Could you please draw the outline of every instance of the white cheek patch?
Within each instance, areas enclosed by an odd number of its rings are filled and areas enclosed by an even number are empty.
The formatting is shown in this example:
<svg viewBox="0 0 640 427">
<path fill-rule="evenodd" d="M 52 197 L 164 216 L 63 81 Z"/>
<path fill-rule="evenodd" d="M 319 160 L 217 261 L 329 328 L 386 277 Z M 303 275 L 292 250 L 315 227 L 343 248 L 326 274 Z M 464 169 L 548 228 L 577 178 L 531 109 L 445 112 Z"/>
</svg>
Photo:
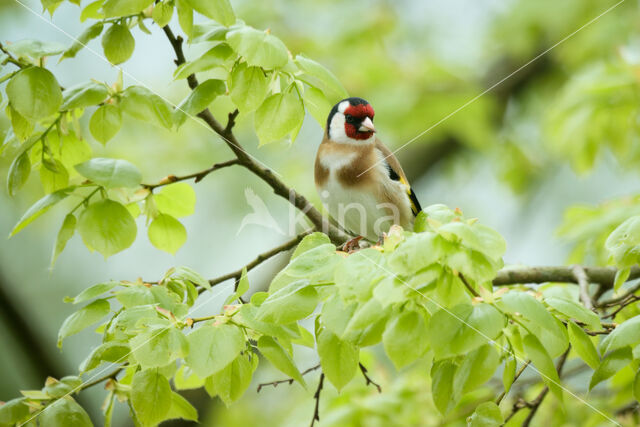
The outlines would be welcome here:
<svg viewBox="0 0 640 427">
<path fill-rule="evenodd" d="M 345 117 L 342 111 L 339 111 L 346 109 L 349 104 L 348 101 L 343 101 L 338 108 L 338 112 L 335 113 L 329 125 L 329 136 L 330 140 L 336 143 L 346 144 L 361 145 L 373 142 L 375 139 L 373 132 L 367 140 L 358 140 L 347 136 L 345 130 Z"/>
</svg>

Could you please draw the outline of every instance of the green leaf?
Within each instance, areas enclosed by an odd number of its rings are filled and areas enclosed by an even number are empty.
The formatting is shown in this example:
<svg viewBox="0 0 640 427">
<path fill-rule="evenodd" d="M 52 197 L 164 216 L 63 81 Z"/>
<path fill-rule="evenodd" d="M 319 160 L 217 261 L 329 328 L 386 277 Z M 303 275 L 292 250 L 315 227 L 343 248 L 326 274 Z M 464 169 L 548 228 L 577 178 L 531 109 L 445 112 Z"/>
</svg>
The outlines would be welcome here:
<svg viewBox="0 0 640 427">
<path fill-rule="evenodd" d="M 293 282 L 269 295 L 269 297 L 260 305 L 258 313 L 258 320 L 270 323 L 283 324 L 287 324 L 305 318 L 314 312 L 318 301 L 318 295 L 315 289 L 310 285 L 309 280 L 303 279 Z"/>
<path fill-rule="evenodd" d="M 199 328 L 194 331 L 187 336 L 190 351 L 185 360 L 188 364 L 199 377 L 204 378 L 209 376 L 223 369 L 237 357 L 245 346 L 245 340 L 244 335 L 240 329 L 236 326 L 228 324 L 222 324 L 220 325 L 206 325 Z"/>
<path fill-rule="evenodd" d="M 68 110 L 96 105 L 104 101 L 108 95 L 108 91 L 105 85 L 90 81 L 91 82 L 81 83 L 66 89 L 62 93 L 63 97 L 62 110 Z"/>
<path fill-rule="evenodd" d="M 166 377 L 160 374 L 157 369 L 148 369 L 136 373 L 133 377 L 131 384 L 130 401 L 137 417 L 143 426 L 153 426 L 168 418 L 166 417 L 172 405 L 172 391 L 169 382 Z"/>
<path fill-rule="evenodd" d="M 418 233 L 407 238 L 390 256 L 388 262 L 392 270 L 403 275 L 412 275 L 421 270 L 439 261 L 445 255 L 444 239 L 434 233 Z"/>
<path fill-rule="evenodd" d="M 93 427 L 93 424 L 85 410 L 69 396 L 68 396 L 57 400 L 47 406 L 47 408 L 40 413 L 38 421 L 40 425 L 55 427 L 66 427 L 70 426 L 79 427 Z"/>
<path fill-rule="evenodd" d="M 569 318 L 575 319 L 584 323 L 590 327 L 590 328 L 595 330 L 600 328 L 600 319 L 596 314 L 579 303 L 575 301 L 559 297 L 548 297 L 544 300 L 548 305 Z"/>
<path fill-rule="evenodd" d="M 13 131 L 20 141 L 24 141 L 31 136 L 33 132 L 34 124 L 30 121 L 25 118 L 13 108 L 12 108 L 10 104 L 7 108 L 10 115 Z"/>
<path fill-rule="evenodd" d="M 628 279 L 630 275 L 631 270 L 630 267 L 624 267 L 626 268 L 622 268 L 617 271 L 614 280 L 614 286 L 613 284 L 614 293 L 617 292 Z"/>
<path fill-rule="evenodd" d="M 129 15 L 134 15 L 140 12 L 149 6 L 154 0 L 107 0 L 102 7 L 106 18 L 126 16 Z"/>
<path fill-rule="evenodd" d="M 339 392 L 343 387 L 351 381 L 357 371 L 359 360 L 359 348 L 349 342 L 343 341 L 331 331 L 325 328 L 321 328 L 317 332 L 316 338 L 322 371 Z"/>
<path fill-rule="evenodd" d="M 102 37 L 102 45 L 105 57 L 113 64 L 116 65 L 124 62 L 131 57 L 135 48 L 135 40 L 128 27 L 120 24 L 113 24 L 105 33 Z"/>
<path fill-rule="evenodd" d="M 370 299 L 369 301 L 357 308 L 346 324 L 344 330 L 339 336 L 343 339 L 354 343 L 362 347 L 373 345 L 381 340 L 389 311 L 382 308 L 381 304 L 375 299 Z"/>
<path fill-rule="evenodd" d="M 248 66 L 244 62 L 235 66 L 230 76 L 230 95 L 233 102 L 243 114 L 256 110 L 262 103 L 268 94 L 269 80 L 262 68 L 253 66 Z"/>
<path fill-rule="evenodd" d="M 94 285 L 84 290 L 74 298 L 65 297 L 65 302 L 69 302 L 75 304 L 89 300 L 97 297 L 109 291 L 120 284 L 119 282 L 115 281 L 110 281 Z"/>
<path fill-rule="evenodd" d="M 109 341 L 100 345 L 94 349 L 92 351 L 81 364 L 79 368 L 80 372 L 86 372 L 97 367 L 103 362 L 120 363 L 126 360 L 131 351 L 129 345 L 121 342 Z"/>
<path fill-rule="evenodd" d="M 91 250 L 96 250 L 106 258 L 127 248 L 134 242 L 137 230 L 136 225 L 130 213 L 122 204 L 108 199 L 105 199 L 100 201 L 93 203 L 86 209 L 81 214 L 78 225 L 78 230 L 86 246 Z"/>
<path fill-rule="evenodd" d="M 162 187 L 159 193 L 154 195 L 154 198 L 157 209 L 162 213 L 170 215 L 177 218 L 188 216 L 193 214 L 195 210 L 196 196 L 195 192 L 192 186 L 183 182 L 181 183 L 176 183 Z"/>
<path fill-rule="evenodd" d="M 374 288 L 382 277 L 386 275 L 387 271 L 380 267 L 384 262 L 383 256 L 380 251 L 371 248 L 367 248 L 359 251 L 351 255 L 338 264 L 335 269 L 334 276 L 334 280 L 339 292 L 343 299 L 347 300 L 355 298 L 360 301 L 366 301 L 370 299 Z"/>
<path fill-rule="evenodd" d="M 182 79 L 186 78 L 190 75 L 195 73 L 209 70 L 213 68 L 225 66 L 233 57 L 234 51 L 227 43 L 220 43 L 203 54 L 198 58 L 192 61 L 186 62 L 177 67 L 174 73 L 174 79 Z"/>
<path fill-rule="evenodd" d="M 0 405 L 0 424 L 5 425 L 3 424 L 10 425 L 19 424 L 19 422 L 25 419 L 30 414 L 29 407 L 25 403 L 26 398 L 22 397 L 10 400 L 6 402 L 2 405 Z"/>
<path fill-rule="evenodd" d="M 481 303 L 473 306 L 465 304 L 458 305 L 449 310 L 441 309 L 434 313 L 429 322 L 428 328 L 431 347 L 435 352 L 436 358 L 442 358 L 452 355 L 463 354 L 492 340 L 497 338 L 505 325 L 505 318 L 497 309 L 488 304 Z"/>
<path fill-rule="evenodd" d="M 103 27 L 103 22 L 97 22 L 92 25 L 84 30 L 72 44 L 69 48 L 64 51 L 60 59 L 60 61 L 67 58 L 74 58 L 79 51 L 85 46 L 93 39 L 97 37 L 102 33 Z M 101 0 L 93 3 L 97 3 L 101 4 Z"/>
<path fill-rule="evenodd" d="M 99 107 L 91 116 L 89 124 L 89 128 L 92 135 L 98 142 L 105 144 L 117 134 L 121 127 L 122 123 L 122 114 L 120 108 L 111 104 L 106 104 Z"/>
<path fill-rule="evenodd" d="M 289 60 L 289 55 L 286 47 L 280 39 L 267 32 L 262 31 L 249 27 L 241 27 L 227 32 L 227 41 L 238 54 L 245 58 L 249 66 L 258 66 L 268 70 L 285 66 Z"/>
<path fill-rule="evenodd" d="M 623 347 L 630 346 L 634 346 L 640 342 L 640 315 L 637 315 L 619 325 L 599 343 L 599 348 L 601 355 Z"/>
<path fill-rule="evenodd" d="M 49 161 L 43 162 L 40 171 L 40 180 L 45 193 L 49 193 L 66 188 L 69 183 L 69 174 L 61 161 L 56 159 L 53 162 Z"/>
<path fill-rule="evenodd" d="M 327 118 L 332 107 L 330 102 L 320 90 L 314 87 L 308 87 L 304 90 L 303 99 L 304 104 L 309 112 L 311 114 L 321 127 L 325 128 Z"/>
<path fill-rule="evenodd" d="M 290 355 L 286 352 L 278 342 L 271 337 L 267 336 L 262 336 L 258 341 L 258 349 L 265 358 L 279 370 L 297 381 L 306 388 L 306 384 L 303 379 L 294 362 Z"/>
<path fill-rule="evenodd" d="M 627 347 L 619 348 L 607 354 L 602 361 L 593 374 L 589 386 L 589 391 L 599 383 L 609 378 L 627 366 L 632 361 L 633 357 L 631 348 Z"/>
<path fill-rule="evenodd" d="M 136 166 L 126 160 L 103 158 L 93 158 L 75 166 L 76 171 L 94 183 L 107 188 L 127 187 L 131 188 L 136 187 L 140 184 L 142 177 Z"/>
<path fill-rule="evenodd" d="M 65 248 L 67 243 L 71 238 L 75 232 L 76 222 L 77 222 L 76 217 L 72 214 L 67 214 L 59 231 L 55 243 L 51 261 L 51 266 L 54 265 L 58 257 Z"/>
<path fill-rule="evenodd" d="M 143 369 L 166 366 L 177 359 L 188 354 L 188 347 L 187 340 L 182 332 L 173 327 L 163 326 L 154 328 L 150 328 L 147 332 L 139 334 L 132 338 L 130 343 L 134 357 Z"/>
<path fill-rule="evenodd" d="M 516 372 L 517 362 L 515 357 L 508 356 L 508 358 L 506 359 L 502 377 L 504 389 L 504 394 L 508 393 L 514 381 Z"/>
<path fill-rule="evenodd" d="M 236 21 L 235 15 L 229 0 L 188 0 L 188 2 L 194 10 L 214 20 L 227 27 L 233 25 Z"/>
<path fill-rule="evenodd" d="M 172 112 L 172 108 L 164 99 L 145 88 L 140 86 L 129 86 L 122 94 L 121 102 L 120 106 L 124 112 L 139 120 L 153 123 L 171 130 L 173 125 Z"/>
<path fill-rule="evenodd" d="M 560 380 L 558 374 L 551 358 L 543 346 L 535 335 L 529 334 L 523 338 L 524 349 L 527 355 L 535 367 L 541 375 L 542 379 L 549 388 L 556 396 L 559 400 L 563 401 L 563 391 L 560 384 Z"/>
<path fill-rule="evenodd" d="M 245 266 L 242 271 L 241 277 L 238 284 L 236 292 L 238 296 L 241 296 L 245 294 L 249 289 L 250 284 L 249 283 L 247 269 Z"/>
<path fill-rule="evenodd" d="M 216 97 L 225 93 L 226 89 L 225 83 L 222 80 L 210 79 L 199 84 L 176 108 L 174 115 L 174 120 L 178 127 L 183 124 L 187 117 L 196 115 L 207 108 Z"/>
<path fill-rule="evenodd" d="M 476 407 L 475 411 L 468 420 L 468 427 L 498 427 L 504 425 L 504 418 L 503 418 L 499 407 L 493 402 L 484 402 Z"/>
<path fill-rule="evenodd" d="M 411 363 L 420 357 L 426 352 L 429 345 L 426 320 L 424 315 L 414 310 L 409 310 L 405 309 L 400 313 L 392 317 L 388 323 L 382 337 L 385 350 L 387 354 L 397 368 L 399 369 Z"/>
<path fill-rule="evenodd" d="M 600 364 L 600 358 L 593 343 L 588 335 L 584 331 L 584 330 L 572 321 L 568 321 L 568 327 L 569 339 L 573 348 L 583 361 L 584 360 L 594 371 Z"/>
<path fill-rule="evenodd" d="M 14 196 L 17 192 L 27 181 L 31 171 L 31 164 L 27 150 L 14 159 L 9 169 L 7 181 L 7 188 L 10 196 Z"/>
<path fill-rule="evenodd" d="M 296 133 L 300 127 L 304 118 L 304 107 L 299 97 L 292 91 L 285 93 L 279 93 L 269 96 L 262 104 L 255 113 L 255 117 L 254 121 L 257 134 L 261 145 L 282 139 L 287 135 L 291 133 Z"/>
<path fill-rule="evenodd" d="M 311 84 L 321 90 L 334 104 L 340 100 L 348 97 L 348 93 L 334 74 L 322 65 L 321 64 L 302 55 L 297 55 L 295 60 L 299 67 L 304 71 L 306 75 L 312 78 Z"/>
<path fill-rule="evenodd" d="M 67 197 L 75 190 L 74 186 L 57 191 L 47 195 L 40 199 L 29 208 L 14 227 L 9 236 L 13 236 L 52 207 L 54 205 Z"/>
<path fill-rule="evenodd" d="M 172 2 L 167 1 L 163 1 L 155 4 L 152 13 L 152 18 L 159 27 L 163 27 L 167 25 L 170 21 L 172 17 L 174 7 Z"/>
<path fill-rule="evenodd" d="M 230 364 L 222 370 L 213 375 L 206 380 L 205 385 L 206 390 L 212 397 L 217 395 L 228 406 L 240 398 L 251 384 L 252 376 L 258 365 L 258 357 L 252 353 L 246 353 L 240 355 Z"/>
<path fill-rule="evenodd" d="M 186 35 L 190 38 L 192 37 L 193 27 L 193 10 L 189 4 L 187 0 L 176 0 L 176 4 L 178 15 L 178 19 L 180 26 Z"/>
<path fill-rule="evenodd" d="M 185 228 L 178 220 L 171 216 L 166 214 L 160 214 L 153 220 L 148 229 L 148 235 L 149 239 L 154 246 L 159 249 L 165 251 L 174 255 L 187 240 L 187 233 Z"/>
<path fill-rule="evenodd" d="M 54 56 L 64 51 L 64 46 L 56 42 L 42 41 L 30 39 L 23 39 L 25 40 L 20 40 L 6 46 L 6 50 L 17 57 L 29 57 L 35 60 L 37 60 L 43 57 Z"/>
<path fill-rule="evenodd" d="M 442 415 L 446 415 L 455 405 L 453 390 L 453 382 L 457 366 L 449 359 L 440 361 L 434 363 L 431 370 L 431 380 L 432 398 L 436 407 Z"/>
<path fill-rule="evenodd" d="M 640 401 L 640 368 L 636 373 L 635 377 L 634 378 L 632 389 L 634 398 L 638 401 Z M 2 421 L 1 417 L 0 419 L 0 423 Z"/>
<path fill-rule="evenodd" d="M 171 406 L 168 413 L 166 415 L 165 419 L 181 419 L 193 421 L 198 422 L 198 413 L 195 407 L 179 394 L 175 392 L 172 392 L 171 397 Z"/>
<path fill-rule="evenodd" d="M 104 299 L 100 299 L 91 303 L 67 317 L 60 328 L 58 335 L 58 340 L 57 345 L 61 348 L 63 339 L 79 332 L 91 325 L 97 322 L 110 313 L 110 305 L 108 301 Z"/>
<path fill-rule="evenodd" d="M 88 4 L 82 11 L 80 15 L 80 22 L 83 22 L 87 19 L 104 19 L 105 17 L 102 11 L 102 5 L 105 0 L 97 0 Z"/>
<path fill-rule="evenodd" d="M 500 362 L 498 353 L 492 344 L 486 344 L 465 355 L 463 360 L 456 372 L 454 380 L 454 392 L 455 396 L 461 396 L 466 393 L 471 392 L 475 390 L 486 382 L 492 377 Z"/>
<path fill-rule="evenodd" d="M 609 252 L 614 262 L 621 268 L 629 267 L 637 263 L 640 257 L 639 253 L 640 241 L 640 215 L 629 218 L 617 227 L 608 237 L 605 243 L 605 247 Z"/>
</svg>

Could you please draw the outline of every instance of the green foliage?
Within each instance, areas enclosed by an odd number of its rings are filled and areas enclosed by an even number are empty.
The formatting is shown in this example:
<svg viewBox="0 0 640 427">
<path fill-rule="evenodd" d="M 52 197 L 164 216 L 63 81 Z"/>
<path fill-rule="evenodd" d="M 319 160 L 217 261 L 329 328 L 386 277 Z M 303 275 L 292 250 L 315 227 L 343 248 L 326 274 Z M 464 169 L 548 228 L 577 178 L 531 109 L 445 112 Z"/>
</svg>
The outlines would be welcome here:
<svg viewBox="0 0 640 427">
<path fill-rule="evenodd" d="M 121 204 L 113 200 L 105 199 L 88 206 L 81 214 L 78 223 L 78 230 L 86 246 L 91 250 L 96 250 L 106 258 L 127 248 L 132 244 L 135 239 L 137 228 L 135 223 L 129 211 Z"/>
<path fill-rule="evenodd" d="M 36 121 L 50 116 L 56 113 L 62 103 L 63 99 L 62 93 L 54 75 L 49 71 L 40 67 L 29 67 L 18 72 L 8 83 L 6 89 L 7 96 L 11 105 L 19 114 L 27 119 Z"/>
</svg>

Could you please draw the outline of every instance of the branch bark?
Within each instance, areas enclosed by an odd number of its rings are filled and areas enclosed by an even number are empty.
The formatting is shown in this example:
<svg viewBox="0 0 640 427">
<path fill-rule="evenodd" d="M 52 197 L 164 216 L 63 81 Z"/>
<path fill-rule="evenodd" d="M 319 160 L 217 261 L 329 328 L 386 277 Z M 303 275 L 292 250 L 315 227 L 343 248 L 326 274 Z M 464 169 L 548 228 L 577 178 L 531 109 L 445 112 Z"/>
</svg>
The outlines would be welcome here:
<svg viewBox="0 0 640 427">
<path fill-rule="evenodd" d="M 235 155 L 239 164 L 247 169 L 263 180 L 278 195 L 286 199 L 304 214 L 317 230 L 325 232 L 335 242 L 341 243 L 348 238 L 342 231 L 333 225 L 303 196 L 280 180 L 269 168 L 265 167 L 255 160 L 238 142 L 233 132 L 233 127 L 236 111 L 229 115 L 229 121 L 226 127 L 217 121 L 208 108 L 196 115 L 223 139 L 229 148 Z M 175 64 L 180 65 L 186 62 L 182 46 L 183 38 L 175 36 L 168 25 L 162 28 L 176 55 Z M 199 84 L 195 74 L 190 74 L 186 80 L 189 86 L 193 91 Z"/>
<path fill-rule="evenodd" d="M 575 265 L 572 269 L 573 274 L 579 286 L 579 291 L 580 299 L 584 306 L 589 310 L 593 310 L 593 302 L 588 292 L 589 280 L 585 271 L 584 267 L 579 265 Z"/>
<path fill-rule="evenodd" d="M 577 283 L 577 280 L 573 272 L 573 267 L 563 266 L 538 266 L 540 267 L 508 268 L 500 270 L 493 282 L 493 286 L 500 286 L 520 284 L 554 282 Z M 606 289 L 612 289 L 617 269 L 613 267 L 583 267 L 585 273 L 589 282 L 597 284 Z M 632 280 L 640 277 L 640 267 L 634 266 L 631 270 L 628 280 Z"/>
</svg>

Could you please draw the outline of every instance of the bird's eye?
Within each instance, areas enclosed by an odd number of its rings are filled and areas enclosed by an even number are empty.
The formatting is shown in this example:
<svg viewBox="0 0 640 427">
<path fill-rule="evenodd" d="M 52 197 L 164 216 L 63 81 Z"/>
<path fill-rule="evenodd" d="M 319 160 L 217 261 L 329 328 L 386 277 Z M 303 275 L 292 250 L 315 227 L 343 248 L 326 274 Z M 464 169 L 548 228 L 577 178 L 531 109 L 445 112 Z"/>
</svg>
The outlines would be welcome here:
<svg viewBox="0 0 640 427">
<path fill-rule="evenodd" d="M 352 115 L 348 114 L 347 115 L 346 113 L 345 118 L 348 123 L 353 123 L 354 121 L 354 117 Z"/>
</svg>

